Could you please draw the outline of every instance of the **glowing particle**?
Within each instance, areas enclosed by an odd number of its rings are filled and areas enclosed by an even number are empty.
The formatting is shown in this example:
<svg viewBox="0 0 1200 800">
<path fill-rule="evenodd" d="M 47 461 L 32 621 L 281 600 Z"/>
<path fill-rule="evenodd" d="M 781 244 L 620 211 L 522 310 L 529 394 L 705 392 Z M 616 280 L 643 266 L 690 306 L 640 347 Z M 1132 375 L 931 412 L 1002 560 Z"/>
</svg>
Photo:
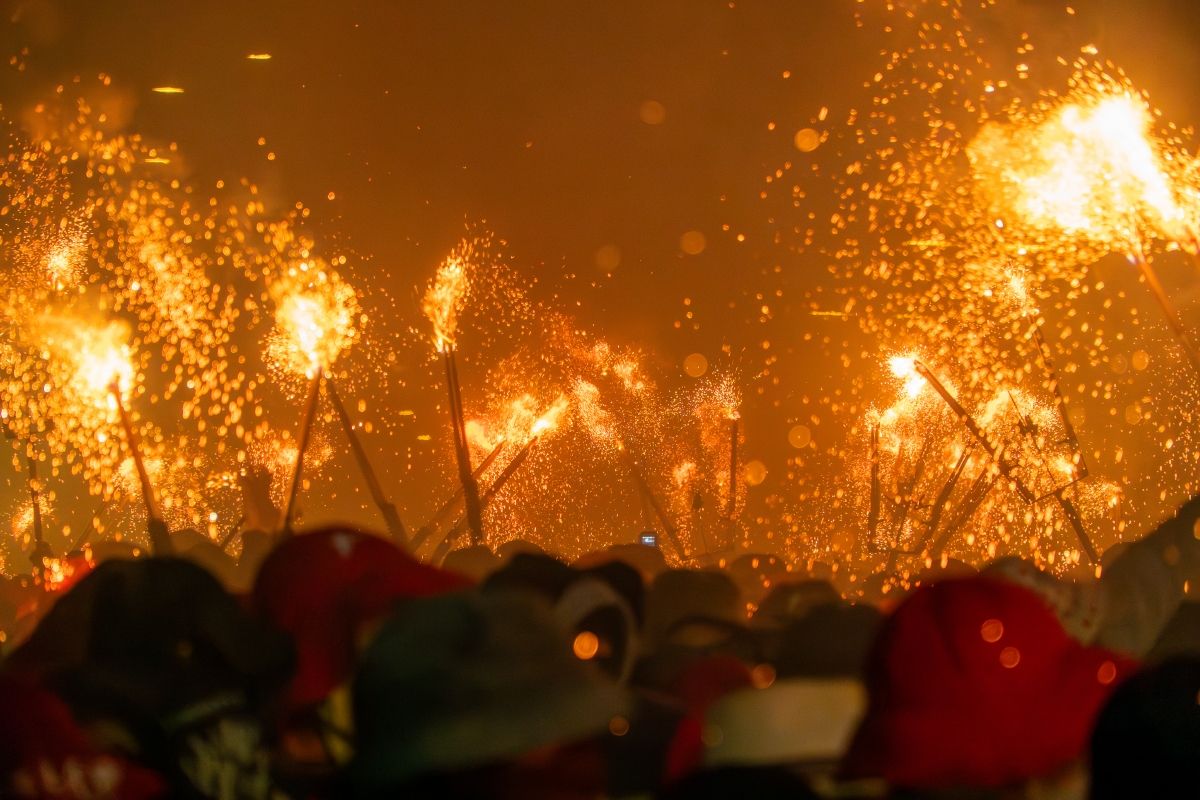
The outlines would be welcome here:
<svg viewBox="0 0 1200 800">
<path fill-rule="evenodd" d="M 800 449 L 808 447 L 812 440 L 812 433 L 809 427 L 803 424 L 792 427 L 788 434 L 788 439 L 789 443 L 793 448 Z"/>
<path fill-rule="evenodd" d="M 574 637 L 573 646 L 573 651 L 576 657 L 582 660 L 591 660 L 599 653 L 599 639 L 595 633 L 588 631 L 582 631 Z"/>
<path fill-rule="evenodd" d="M 1002 666 L 1008 669 L 1012 669 L 1018 666 L 1021 657 L 1018 649 L 1010 646 L 1003 649 L 1000 654 L 999 659 Z"/>
<path fill-rule="evenodd" d="M 743 469 L 743 476 L 748 486 L 755 487 L 761 485 L 767 477 L 768 470 L 761 460 L 753 460 L 746 464 Z"/>
<path fill-rule="evenodd" d="M 809 153 L 815 151 L 821 145 L 821 136 L 819 132 L 811 128 L 805 128 L 798 131 L 794 137 L 794 144 L 796 148 L 802 152 Z"/>
<path fill-rule="evenodd" d="M 702 353 L 693 353 L 686 357 L 683 363 L 684 371 L 689 377 L 698 378 L 706 374 L 709 366 L 707 358 Z"/>
<path fill-rule="evenodd" d="M 707 243 L 705 235 L 701 232 L 697 230 L 689 230 L 680 237 L 680 248 L 686 255 L 698 255 L 704 251 Z"/>
<path fill-rule="evenodd" d="M 611 271 L 616 269 L 620 265 L 622 256 L 620 248 L 612 244 L 608 244 L 599 248 L 596 252 L 594 257 L 596 266 L 603 271 Z"/>
<path fill-rule="evenodd" d="M 642 122 L 648 125 L 657 125 L 661 124 L 665 121 L 666 113 L 665 107 L 662 103 L 652 100 L 646 100 L 639 106 L 639 115 Z"/>
</svg>

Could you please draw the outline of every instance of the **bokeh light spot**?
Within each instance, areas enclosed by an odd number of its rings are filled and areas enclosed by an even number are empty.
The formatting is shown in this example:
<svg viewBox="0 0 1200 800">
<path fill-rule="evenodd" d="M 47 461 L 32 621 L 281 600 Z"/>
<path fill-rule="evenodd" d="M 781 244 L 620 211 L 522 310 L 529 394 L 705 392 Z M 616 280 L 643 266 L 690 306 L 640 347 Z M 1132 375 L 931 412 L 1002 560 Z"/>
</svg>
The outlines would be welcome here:
<svg viewBox="0 0 1200 800">
<path fill-rule="evenodd" d="M 641 105 L 639 109 L 639 115 L 642 122 L 649 125 L 658 125 L 664 123 L 666 116 L 666 110 L 663 104 L 654 100 L 646 100 Z"/>
<path fill-rule="evenodd" d="M 798 131 L 794 137 L 794 144 L 796 148 L 802 152 L 808 153 L 816 150 L 821 145 L 821 136 L 817 131 L 811 128 L 805 128 Z"/>
<path fill-rule="evenodd" d="M 680 248 L 686 255 L 700 255 L 706 248 L 707 242 L 704 234 L 697 230 L 691 230 L 684 233 L 680 238 Z"/>
<path fill-rule="evenodd" d="M 802 449 L 808 446 L 812 441 L 812 433 L 809 427 L 805 425 L 796 425 L 789 431 L 788 438 L 789 444 L 796 449 Z"/>
<path fill-rule="evenodd" d="M 1018 649 L 1014 647 L 1006 647 L 1001 651 L 999 659 L 1002 666 L 1008 669 L 1016 668 L 1020 661 L 1020 653 Z"/>
<path fill-rule="evenodd" d="M 707 358 L 702 353 L 693 353 L 686 357 L 683 363 L 684 372 L 690 377 L 695 378 L 701 377 L 707 373 L 709 366 Z"/>
<path fill-rule="evenodd" d="M 583 631 L 576 635 L 573 644 L 573 651 L 576 657 L 582 660 L 590 660 L 596 656 L 599 650 L 599 639 L 595 633 L 588 631 Z"/>
</svg>

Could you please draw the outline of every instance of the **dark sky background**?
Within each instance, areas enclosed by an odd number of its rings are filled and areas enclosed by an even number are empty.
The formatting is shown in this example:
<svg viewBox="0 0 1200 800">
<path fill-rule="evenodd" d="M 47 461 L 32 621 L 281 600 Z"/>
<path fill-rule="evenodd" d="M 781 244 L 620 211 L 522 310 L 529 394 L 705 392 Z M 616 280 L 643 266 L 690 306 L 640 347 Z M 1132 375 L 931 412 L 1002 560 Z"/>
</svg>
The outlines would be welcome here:
<svg viewBox="0 0 1200 800">
<path fill-rule="evenodd" d="M 722 345 L 729 345 L 734 367 L 751 377 L 762 367 L 761 340 L 770 338 L 781 387 L 749 401 L 747 449 L 782 475 L 790 424 L 802 417 L 799 397 L 827 389 L 842 367 L 814 361 L 802 334 L 841 324 L 780 311 L 770 323 L 758 323 L 754 293 L 779 285 L 765 275 L 778 263 L 787 270 L 789 295 L 826 280 L 821 259 L 786 255 L 764 239 L 763 176 L 797 155 L 791 137 L 824 106 L 842 110 L 856 101 L 886 42 L 876 29 L 855 27 L 856 0 L 647 0 L 479 2 L 212 2 L 132 2 L 125 0 L 8 0 L 2 4 L 4 54 L 28 47 L 25 71 L 0 70 L 0 105 L 11 116 L 75 76 L 112 75 L 114 91 L 127 99 L 128 128 L 156 141 L 178 141 L 187 180 L 202 187 L 219 178 L 251 177 L 280 210 L 297 201 L 312 207 L 315 230 L 361 257 L 356 276 L 381 283 L 415 321 L 415 294 L 470 221 L 482 220 L 507 243 L 514 262 L 543 277 L 544 289 L 614 341 L 637 343 L 658 354 L 670 375 L 687 353 L 703 352 L 718 364 Z M 1044 50 L 1086 35 L 1146 89 L 1171 120 L 1200 121 L 1200 5 L 1192 0 L 1078 0 L 1074 19 L 1063 14 L 1064 1 L 1003 0 L 997 40 L 1023 29 L 1036 31 Z M 408 516 L 419 518 L 428 510 L 426 494 L 394 489 Z M 679 237 L 689 229 L 704 232 L 709 246 L 697 257 L 682 254 Z M 609 278 L 596 265 L 596 252 L 607 245 L 620 249 L 620 262 Z M 642 121 L 642 107 L 651 100 L 666 110 L 660 125 Z M 685 296 L 694 298 L 698 331 L 683 319 Z M 154 94 L 161 84 L 184 87 L 182 95 Z M 245 59 L 255 52 L 271 53 L 269 62 Z"/>
</svg>

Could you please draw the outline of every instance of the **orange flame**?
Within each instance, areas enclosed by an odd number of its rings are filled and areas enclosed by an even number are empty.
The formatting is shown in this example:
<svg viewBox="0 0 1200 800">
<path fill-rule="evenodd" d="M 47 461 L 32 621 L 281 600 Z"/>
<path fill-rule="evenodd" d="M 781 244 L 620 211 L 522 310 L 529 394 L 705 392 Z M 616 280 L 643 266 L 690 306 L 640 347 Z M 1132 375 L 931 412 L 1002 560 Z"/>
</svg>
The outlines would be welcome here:
<svg viewBox="0 0 1200 800">
<path fill-rule="evenodd" d="M 305 262 L 274 286 L 272 292 L 276 299 L 275 327 L 268 339 L 267 360 L 282 371 L 313 377 L 319 368 L 327 371 L 358 334 L 357 326 L 362 317 L 355 290 L 335 273 Z"/>
<path fill-rule="evenodd" d="M 1038 124 L 987 125 L 972 145 L 969 153 L 978 175 L 988 187 L 1006 194 L 1005 204 L 1022 220 L 1036 229 L 1086 235 L 1100 241 L 1122 240 L 1133 219 L 1139 216 L 1160 232 L 1174 239 L 1186 236 L 1187 218 L 1175 195 L 1164 155 L 1152 134 L 1153 111 L 1145 100 L 1128 90 L 1102 89 L 1087 86 Z"/>
<path fill-rule="evenodd" d="M 463 243 L 443 262 L 423 298 L 422 309 L 433 325 L 436 349 L 441 353 L 454 345 L 458 326 L 458 319 L 466 303 L 470 288 L 467 271 L 472 251 L 470 243 Z"/>
</svg>

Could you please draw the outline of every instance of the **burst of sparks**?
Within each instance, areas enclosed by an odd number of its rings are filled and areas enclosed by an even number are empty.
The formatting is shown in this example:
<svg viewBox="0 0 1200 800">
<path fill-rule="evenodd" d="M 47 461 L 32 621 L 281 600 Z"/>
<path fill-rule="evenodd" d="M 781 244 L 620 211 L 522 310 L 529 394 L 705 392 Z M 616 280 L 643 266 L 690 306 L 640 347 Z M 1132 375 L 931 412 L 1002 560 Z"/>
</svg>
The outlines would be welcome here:
<svg viewBox="0 0 1200 800">
<path fill-rule="evenodd" d="M 272 293 L 276 299 L 275 327 L 268 341 L 267 358 L 280 372 L 291 372 L 310 378 L 319 370 L 328 371 L 342 352 L 356 340 L 363 320 L 355 290 L 335 273 L 324 267 L 304 262 L 273 287 Z"/>
<path fill-rule="evenodd" d="M 1076 78 L 1077 90 L 1048 109 L 1036 111 L 1029 119 L 1018 117 L 1005 123 L 993 122 L 983 127 L 968 152 L 982 191 L 990 194 L 998 218 L 1028 225 L 1040 234 L 1056 233 L 1125 249 L 1137 242 L 1142 226 L 1175 241 L 1189 238 L 1189 215 L 1177 197 L 1178 175 L 1172 175 L 1164 144 L 1153 135 L 1154 113 L 1145 99 L 1129 90 L 1082 74 Z"/>
</svg>

